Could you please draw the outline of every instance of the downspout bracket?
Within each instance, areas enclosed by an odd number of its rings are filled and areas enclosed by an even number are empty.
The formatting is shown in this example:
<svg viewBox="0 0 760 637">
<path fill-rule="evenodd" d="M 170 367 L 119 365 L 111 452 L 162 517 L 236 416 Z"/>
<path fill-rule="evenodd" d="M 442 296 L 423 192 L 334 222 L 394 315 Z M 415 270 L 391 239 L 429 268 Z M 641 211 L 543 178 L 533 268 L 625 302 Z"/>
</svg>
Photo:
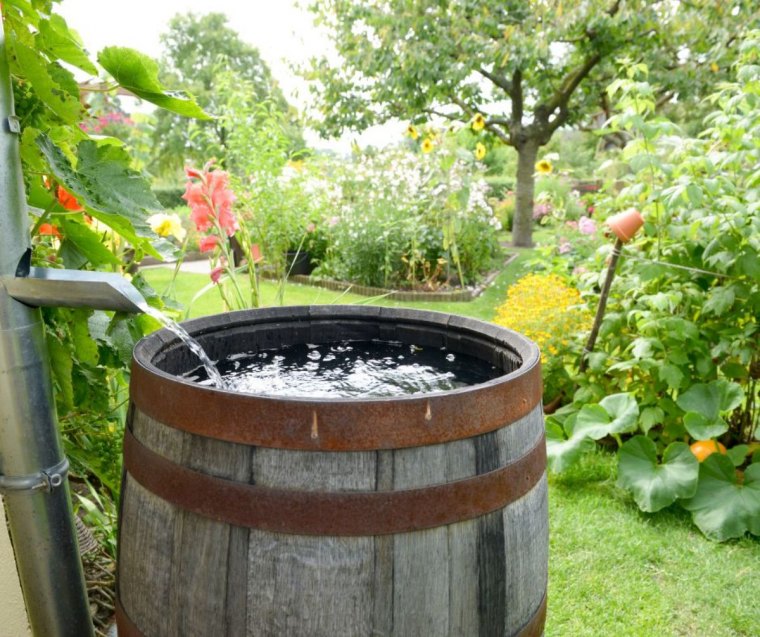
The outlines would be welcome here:
<svg viewBox="0 0 760 637">
<path fill-rule="evenodd" d="M 23 476 L 7 476 L 0 474 L 0 494 L 16 493 L 24 491 L 34 492 L 41 491 L 50 492 L 54 489 L 62 485 L 68 472 L 69 466 L 68 459 L 64 458 L 62 461 L 54 466 L 35 474 Z"/>
</svg>

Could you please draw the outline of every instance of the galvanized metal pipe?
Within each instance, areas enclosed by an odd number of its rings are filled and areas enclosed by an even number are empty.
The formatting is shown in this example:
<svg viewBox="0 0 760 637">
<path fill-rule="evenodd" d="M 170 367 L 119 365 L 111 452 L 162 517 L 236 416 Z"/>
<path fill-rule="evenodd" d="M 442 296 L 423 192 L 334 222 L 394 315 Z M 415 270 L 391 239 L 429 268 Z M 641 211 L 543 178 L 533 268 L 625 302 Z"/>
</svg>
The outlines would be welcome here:
<svg viewBox="0 0 760 637">
<path fill-rule="evenodd" d="M 33 633 L 39 637 L 86 637 L 94 634 L 73 520 L 64 459 L 58 434 L 51 378 L 40 311 L 18 302 L 0 283 L 0 474 L 5 479 L 4 500 L 22 588 Z M 3 28 L 0 24 L 0 277 L 12 277 L 30 241 L 18 140 L 18 123 L 15 119 Z M 26 485 L 31 488 L 12 488 Z"/>
</svg>

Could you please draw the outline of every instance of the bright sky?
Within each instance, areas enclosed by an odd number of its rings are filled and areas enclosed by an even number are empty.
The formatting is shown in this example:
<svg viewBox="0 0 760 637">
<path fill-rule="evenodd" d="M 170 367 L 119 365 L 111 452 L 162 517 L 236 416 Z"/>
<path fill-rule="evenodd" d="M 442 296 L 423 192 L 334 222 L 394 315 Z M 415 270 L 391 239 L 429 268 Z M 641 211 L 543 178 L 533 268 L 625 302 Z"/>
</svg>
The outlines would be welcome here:
<svg viewBox="0 0 760 637">
<path fill-rule="evenodd" d="M 220 12 L 227 15 L 229 26 L 238 32 L 242 40 L 256 47 L 273 72 L 288 100 L 300 110 L 306 104 L 308 92 L 305 82 L 291 71 L 290 64 L 304 64 L 309 58 L 322 52 L 329 46 L 327 38 L 313 25 L 312 16 L 307 10 L 298 6 L 297 0 L 216 0 L 212 2 L 197 0 L 122 0 L 118 2 L 99 0 L 62 0 L 57 9 L 71 27 L 78 31 L 88 51 L 94 56 L 103 48 L 110 45 L 131 47 L 155 58 L 161 55 L 159 35 L 167 30 L 169 20 L 178 13 L 197 13 Z M 314 134 L 307 135 L 307 140 L 311 145 L 347 151 L 351 141 L 355 136 L 361 145 L 371 144 L 382 146 L 390 139 L 399 139 L 405 125 L 398 123 L 368 131 L 360 136 L 346 134 L 340 143 L 326 143 Z"/>
</svg>

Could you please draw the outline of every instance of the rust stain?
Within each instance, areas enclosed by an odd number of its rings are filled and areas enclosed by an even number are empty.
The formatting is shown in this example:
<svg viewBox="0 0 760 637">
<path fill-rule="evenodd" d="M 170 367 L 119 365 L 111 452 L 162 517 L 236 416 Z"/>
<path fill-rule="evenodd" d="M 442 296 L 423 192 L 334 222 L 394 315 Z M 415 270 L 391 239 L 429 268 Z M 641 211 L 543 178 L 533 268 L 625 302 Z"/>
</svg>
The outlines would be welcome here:
<svg viewBox="0 0 760 637">
<path fill-rule="evenodd" d="M 313 410 L 313 415 L 311 429 L 311 439 L 314 440 L 318 439 L 319 435 L 318 428 L 318 419 L 317 412 Z"/>
</svg>

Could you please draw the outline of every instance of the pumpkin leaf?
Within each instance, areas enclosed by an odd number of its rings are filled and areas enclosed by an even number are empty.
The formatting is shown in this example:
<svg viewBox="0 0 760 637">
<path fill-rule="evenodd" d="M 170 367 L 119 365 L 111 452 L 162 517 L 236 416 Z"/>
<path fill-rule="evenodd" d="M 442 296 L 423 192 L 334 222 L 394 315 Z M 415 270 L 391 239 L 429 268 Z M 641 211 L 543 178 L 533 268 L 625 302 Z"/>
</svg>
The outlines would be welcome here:
<svg viewBox="0 0 760 637">
<path fill-rule="evenodd" d="M 208 120 L 212 118 L 187 93 L 174 91 L 167 91 L 160 81 L 158 64 L 151 58 L 133 49 L 122 47 L 107 47 L 101 51 L 97 58 L 99 62 L 121 86 L 141 98 L 165 109 L 186 117 Z"/>
<path fill-rule="evenodd" d="M 557 422 L 552 419 L 547 419 L 546 428 L 547 459 L 549 470 L 555 473 L 560 473 L 577 462 L 580 457 L 594 448 L 594 443 L 592 439 L 582 435 L 566 437 L 563 427 Z"/>
<path fill-rule="evenodd" d="M 743 484 L 739 484 L 736 471 L 730 458 L 718 453 L 709 456 L 700 465 L 698 486 L 694 497 L 682 502 L 683 507 L 692 513 L 693 521 L 708 538 L 718 541 L 741 537 L 748 532 L 760 536 L 760 464 L 756 463 L 750 465 L 745 471 Z"/>
<path fill-rule="evenodd" d="M 658 463 L 656 445 L 649 437 L 638 435 L 623 443 L 619 453 L 618 476 L 618 484 L 631 491 L 637 504 L 642 511 L 655 512 L 667 507 L 678 499 L 691 497 L 696 493 L 699 470 L 699 462 L 684 442 L 674 442 L 666 448 L 662 459 L 662 463 Z"/>
<path fill-rule="evenodd" d="M 597 404 L 584 405 L 579 412 L 575 424 L 574 435 L 581 435 L 597 440 L 609 435 L 632 432 L 636 430 L 639 411 L 637 401 L 628 393 L 618 393 L 606 397 Z"/>
</svg>

